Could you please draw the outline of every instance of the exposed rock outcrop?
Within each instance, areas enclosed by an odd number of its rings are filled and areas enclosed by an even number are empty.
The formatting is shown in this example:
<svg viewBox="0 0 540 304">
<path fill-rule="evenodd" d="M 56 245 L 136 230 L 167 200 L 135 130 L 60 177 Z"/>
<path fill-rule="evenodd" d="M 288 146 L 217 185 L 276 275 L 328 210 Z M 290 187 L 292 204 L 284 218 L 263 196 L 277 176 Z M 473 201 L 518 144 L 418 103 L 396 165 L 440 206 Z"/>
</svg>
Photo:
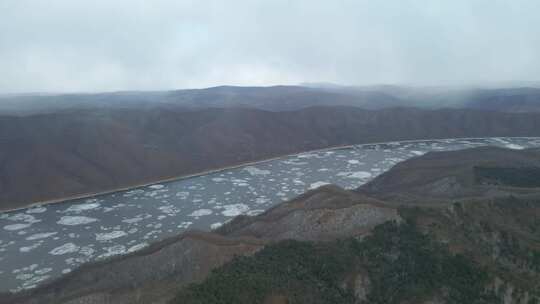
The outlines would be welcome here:
<svg viewBox="0 0 540 304">
<path fill-rule="evenodd" d="M 256 217 L 240 217 L 221 229 L 220 232 L 230 236 L 243 236 L 247 235 L 277 241 L 287 239 L 321 241 L 360 235 L 370 231 L 374 226 L 390 220 L 400 220 L 396 209 L 389 207 L 380 201 L 342 189 L 333 185 L 327 185 L 308 192 L 284 204 L 279 205 Z"/>
</svg>

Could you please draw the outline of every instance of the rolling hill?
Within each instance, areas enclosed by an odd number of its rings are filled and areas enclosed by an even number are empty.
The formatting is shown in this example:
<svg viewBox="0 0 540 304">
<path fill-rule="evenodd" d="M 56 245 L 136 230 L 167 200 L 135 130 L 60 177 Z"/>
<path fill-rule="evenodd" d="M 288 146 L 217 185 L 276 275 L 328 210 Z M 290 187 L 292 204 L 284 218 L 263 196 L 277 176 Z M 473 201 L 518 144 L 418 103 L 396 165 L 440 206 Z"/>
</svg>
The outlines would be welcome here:
<svg viewBox="0 0 540 304">
<path fill-rule="evenodd" d="M 278 112 L 241 108 L 187 110 L 181 107 L 158 107 L 150 109 L 96 109 L 69 110 L 24 116 L 0 116 L 0 209 L 23 207 L 35 202 L 61 199 L 73 196 L 112 190 L 249 162 L 304 151 L 343 145 L 396 140 L 460 137 L 513 136 L 540 136 L 540 114 L 520 114 L 465 110 L 425 110 L 410 108 L 393 108 L 378 110 L 366 110 L 354 107 L 312 107 L 299 110 Z"/>
</svg>

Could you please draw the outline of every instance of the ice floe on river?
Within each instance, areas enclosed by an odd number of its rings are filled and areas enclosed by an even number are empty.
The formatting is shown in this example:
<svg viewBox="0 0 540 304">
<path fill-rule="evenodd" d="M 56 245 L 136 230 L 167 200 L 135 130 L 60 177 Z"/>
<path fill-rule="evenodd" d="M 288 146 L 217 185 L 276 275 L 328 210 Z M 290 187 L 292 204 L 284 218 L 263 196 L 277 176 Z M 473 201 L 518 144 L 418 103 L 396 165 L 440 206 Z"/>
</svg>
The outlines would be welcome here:
<svg viewBox="0 0 540 304">
<path fill-rule="evenodd" d="M 69 225 L 67 226 L 83 225 L 91 223 L 98 221 L 97 219 L 84 216 L 62 216 L 58 222 L 56 222 L 60 225 Z"/>
<path fill-rule="evenodd" d="M 12 224 L 4 226 L 3 229 L 10 231 L 14 231 L 24 229 L 29 227 L 33 224 L 29 223 L 19 223 L 15 224 Z"/>
<path fill-rule="evenodd" d="M 100 242 L 113 240 L 127 235 L 127 233 L 123 231 L 111 231 L 113 232 L 103 233 L 97 233 L 96 236 L 96 241 L 100 241 Z"/>
<path fill-rule="evenodd" d="M 234 217 L 242 214 L 246 212 L 250 209 L 248 205 L 244 204 L 231 204 L 233 205 L 228 205 L 222 206 L 224 210 L 221 212 L 223 216 L 230 217 Z"/>
<path fill-rule="evenodd" d="M 206 216 L 211 214 L 214 212 L 210 209 L 199 209 L 194 211 L 190 214 L 188 215 L 191 217 L 197 217 Z"/>
<path fill-rule="evenodd" d="M 67 243 L 53 249 L 49 252 L 52 255 L 62 255 L 70 253 L 73 253 L 78 251 L 80 247 L 76 245 L 73 243 Z"/>
<path fill-rule="evenodd" d="M 73 205 L 68 208 L 63 212 L 67 213 L 82 213 L 82 212 L 94 209 L 99 208 L 101 204 L 98 202 L 87 202 L 89 203 Z"/>
<path fill-rule="evenodd" d="M 30 235 L 31 236 L 26 237 L 26 240 L 32 241 L 34 240 L 38 240 L 50 237 L 55 235 L 59 232 L 41 232 L 43 233 L 38 233 Z"/>
<path fill-rule="evenodd" d="M 243 170 L 247 171 L 250 175 L 254 176 L 261 175 L 267 175 L 271 173 L 271 171 L 267 170 L 263 170 L 256 167 L 250 166 L 246 167 Z"/>
<path fill-rule="evenodd" d="M 42 245 L 43 241 L 39 241 L 29 246 L 27 246 L 19 248 L 19 251 L 23 253 L 26 253 L 31 251 L 37 248 Z"/>
<path fill-rule="evenodd" d="M 46 212 L 47 208 L 43 206 L 40 206 L 36 207 L 32 207 L 26 210 L 26 213 L 33 214 Z"/>
</svg>

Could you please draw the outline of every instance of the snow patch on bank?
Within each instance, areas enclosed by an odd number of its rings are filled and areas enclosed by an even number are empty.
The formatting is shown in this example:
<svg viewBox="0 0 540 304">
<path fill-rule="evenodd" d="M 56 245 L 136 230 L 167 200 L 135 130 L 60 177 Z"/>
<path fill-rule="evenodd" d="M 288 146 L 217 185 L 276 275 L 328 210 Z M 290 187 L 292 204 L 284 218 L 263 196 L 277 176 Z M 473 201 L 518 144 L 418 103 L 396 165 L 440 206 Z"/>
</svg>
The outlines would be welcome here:
<svg viewBox="0 0 540 304">
<path fill-rule="evenodd" d="M 360 179 L 366 179 L 371 177 L 373 175 L 369 172 L 363 171 L 359 171 L 357 172 L 339 172 L 337 175 L 337 176 L 349 178 Z"/>
<path fill-rule="evenodd" d="M 103 248 L 106 252 L 98 256 L 98 258 L 104 258 L 108 257 L 122 254 L 126 253 L 126 247 L 123 245 L 116 245 L 114 246 Z"/>
<path fill-rule="evenodd" d="M 511 149 L 520 150 L 524 149 L 524 147 L 520 145 L 514 144 L 506 144 L 505 147 Z"/>
<path fill-rule="evenodd" d="M 214 230 L 222 226 L 224 224 L 220 222 L 216 222 L 218 223 L 214 223 L 210 225 L 210 227 L 213 231 Z"/>
<path fill-rule="evenodd" d="M 309 190 L 315 189 L 325 185 L 329 185 L 330 183 L 322 181 L 316 181 L 318 182 L 311 183 L 309 187 Z"/>
<path fill-rule="evenodd" d="M 156 184 L 148 186 L 148 188 L 155 190 L 163 189 L 166 186 L 159 184 Z"/>
<path fill-rule="evenodd" d="M 230 205 L 225 205 L 222 207 L 226 210 L 222 211 L 222 215 L 229 217 L 234 217 L 242 214 L 246 212 L 250 209 L 248 205 L 244 204 L 234 204 Z"/>
<path fill-rule="evenodd" d="M 128 249 L 127 248 L 127 253 L 129 253 L 137 251 L 142 249 L 148 246 L 148 243 L 144 242 L 145 243 L 141 243 L 133 246 Z"/>
<path fill-rule="evenodd" d="M 205 216 L 209 215 L 213 213 L 213 211 L 209 209 L 199 209 L 194 211 L 189 215 L 187 216 L 194 217 L 198 217 Z"/>
</svg>

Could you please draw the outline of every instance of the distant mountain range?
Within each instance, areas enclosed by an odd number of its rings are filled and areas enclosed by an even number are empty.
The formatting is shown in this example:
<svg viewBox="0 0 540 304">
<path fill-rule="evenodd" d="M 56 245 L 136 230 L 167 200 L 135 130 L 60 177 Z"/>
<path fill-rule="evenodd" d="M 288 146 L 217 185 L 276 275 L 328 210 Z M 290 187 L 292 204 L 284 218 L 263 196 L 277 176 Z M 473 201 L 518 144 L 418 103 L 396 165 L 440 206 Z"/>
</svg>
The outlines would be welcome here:
<svg viewBox="0 0 540 304">
<path fill-rule="evenodd" d="M 451 87 L 424 87 L 378 86 L 359 87 L 324 84 L 308 84 L 304 86 L 243 87 L 223 86 L 202 89 L 193 89 L 166 91 L 140 92 L 135 91 L 103 93 L 73 94 L 42 94 L 8 95 L 0 96 L 0 114 L 11 115 L 27 115 L 39 113 L 47 113 L 70 109 L 90 109 L 103 108 L 107 109 L 130 108 L 148 109 L 169 107 L 193 109 L 242 107 L 273 111 L 282 111 L 295 110 L 315 106 L 353 106 L 365 109 L 380 109 L 392 107 L 417 107 L 431 109 L 454 108 L 491 110 L 509 112 L 540 112 L 540 89 L 535 87 L 505 88 L 492 88 L 488 89 Z"/>
<path fill-rule="evenodd" d="M 540 214 L 540 149 L 517 150 L 484 147 L 452 152 L 435 152 L 405 161 L 355 191 L 349 191 L 330 185 L 320 187 L 274 207 L 255 217 L 240 216 L 211 233 L 191 231 L 154 244 L 138 252 L 83 266 L 59 279 L 46 283 L 38 288 L 13 295 L 3 294 L 0 303 L 20 304 L 25 303 L 63 304 L 72 303 L 183 303 L 270 303 L 275 304 L 298 303 L 424 303 L 527 304 L 540 302 L 540 232 L 538 219 Z"/>
</svg>

